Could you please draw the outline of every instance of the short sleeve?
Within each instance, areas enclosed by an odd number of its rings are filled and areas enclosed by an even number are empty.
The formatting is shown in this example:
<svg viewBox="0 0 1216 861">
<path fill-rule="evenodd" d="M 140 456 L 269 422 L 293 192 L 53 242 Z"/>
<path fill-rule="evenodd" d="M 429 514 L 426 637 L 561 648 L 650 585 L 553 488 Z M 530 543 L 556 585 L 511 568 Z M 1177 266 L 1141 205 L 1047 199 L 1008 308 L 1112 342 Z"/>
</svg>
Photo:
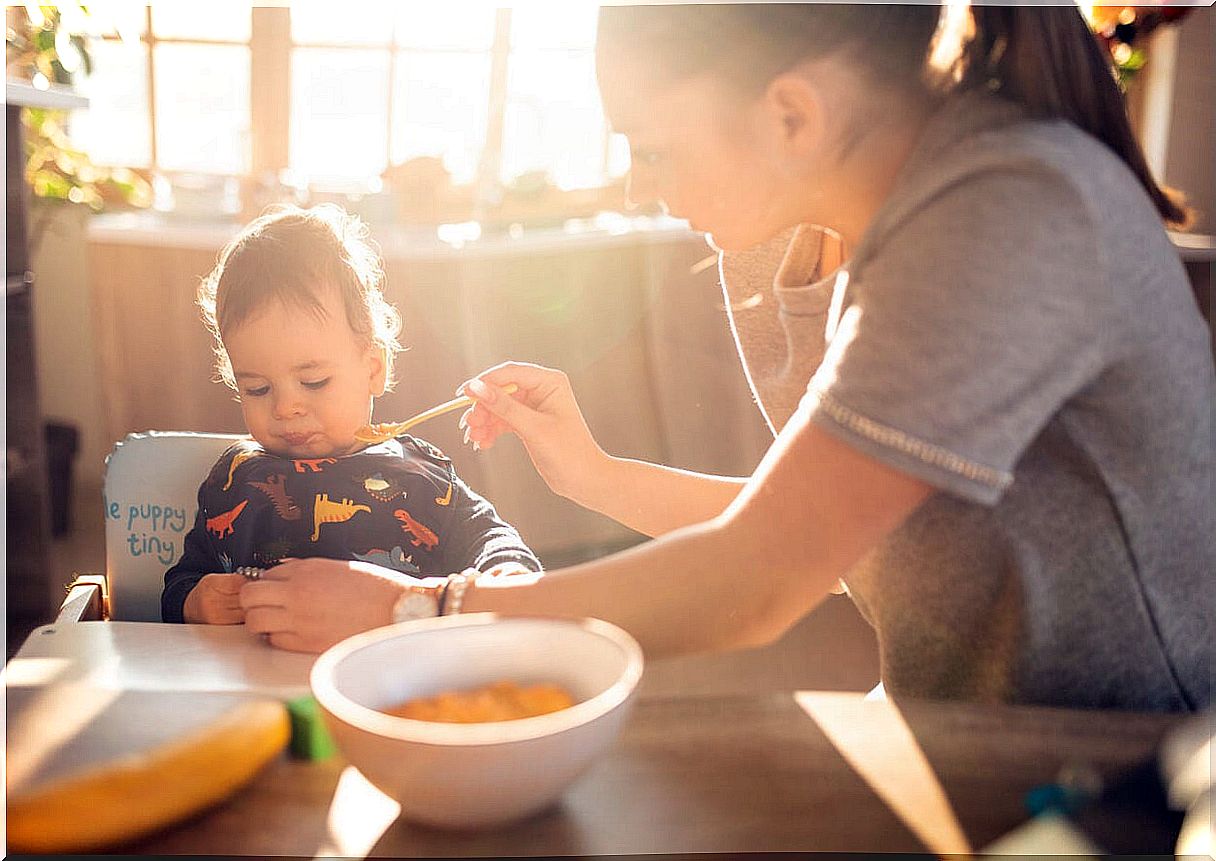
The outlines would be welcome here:
<svg viewBox="0 0 1216 861">
<path fill-rule="evenodd" d="M 980 503 L 994 504 L 1009 484 L 1020 455 L 1062 405 L 1101 372 L 1111 338 L 1111 301 L 1092 223 L 1081 195 L 1058 173 L 1031 165 L 1024 169 L 999 169 L 963 178 L 924 203 L 869 246 L 874 251 L 858 259 L 849 284 L 849 302 L 803 403 L 814 422 L 871 456 L 946 491 Z"/>
</svg>

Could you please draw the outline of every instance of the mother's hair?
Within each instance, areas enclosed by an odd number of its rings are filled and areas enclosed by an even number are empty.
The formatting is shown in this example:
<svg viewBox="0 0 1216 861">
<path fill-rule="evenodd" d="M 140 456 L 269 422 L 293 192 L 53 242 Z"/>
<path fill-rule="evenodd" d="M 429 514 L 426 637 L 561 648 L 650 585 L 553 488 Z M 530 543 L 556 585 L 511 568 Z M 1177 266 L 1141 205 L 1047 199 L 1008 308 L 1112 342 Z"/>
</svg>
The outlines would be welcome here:
<svg viewBox="0 0 1216 861">
<path fill-rule="evenodd" d="M 1189 222 L 1191 215 L 1179 195 L 1156 184 L 1133 134 L 1109 58 L 1074 5 L 1051 7 L 972 6 L 959 33 L 945 25 L 953 19 L 934 5 L 852 5 L 809 3 L 606 6 L 600 11 L 598 45 L 600 63 L 647 61 L 655 74 L 676 79 L 707 73 L 745 93 L 759 94 L 774 77 L 806 61 L 840 55 L 877 87 L 923 94 L 986 87 L 1021 103 L 1033 117 L 1066 119 L 1103 142 L 1127 164 L 1145 189 L 1164 220 L 1179 227 Z M 944 41 L 959 37 L 942 60 Z"/>
</svg>

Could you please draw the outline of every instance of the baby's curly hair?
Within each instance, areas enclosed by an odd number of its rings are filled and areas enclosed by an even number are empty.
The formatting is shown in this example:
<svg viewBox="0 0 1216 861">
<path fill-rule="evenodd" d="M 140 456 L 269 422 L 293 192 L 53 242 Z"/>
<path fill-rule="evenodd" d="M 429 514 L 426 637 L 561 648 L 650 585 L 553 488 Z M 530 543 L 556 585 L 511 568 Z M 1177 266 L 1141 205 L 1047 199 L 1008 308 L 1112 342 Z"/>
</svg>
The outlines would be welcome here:
<svg viewBox="0 0 1216 861">
<path fill-rule="evenodd" d="M 335 205 L 325 204 L 306 209 L 293 206 L 275 206 L 246 226 L 221 252 L 216 266 L 198 287 L 197 300 L 206 326 L 214 338 L 217 379 L 236 391 L 237 387 L 223 337 L 273 300 L 320 315 L 322 306 L 319 290 L 336 289 L 341 296 L 350 328 L 369 345 L 387 351 L 387 389 L 395 382 L 393 371 L 394 356 L 403 349 L 397 338 L 402 327 L 399 312 L 382 296 L 383 264 L 364 222 Z"/>
</svg>

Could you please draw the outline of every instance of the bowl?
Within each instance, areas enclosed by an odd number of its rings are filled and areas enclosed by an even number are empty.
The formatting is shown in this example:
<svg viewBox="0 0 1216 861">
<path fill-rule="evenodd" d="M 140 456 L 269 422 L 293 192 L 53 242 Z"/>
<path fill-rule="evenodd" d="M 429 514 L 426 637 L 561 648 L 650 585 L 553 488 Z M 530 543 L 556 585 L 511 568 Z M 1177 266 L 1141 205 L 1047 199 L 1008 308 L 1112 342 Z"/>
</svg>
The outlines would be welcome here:
<svg viewBox="0 0 1216 861">
<path fill-rule="evenodd" d="M 405 622 L 361 633 L 334 645 L 316 660 L 310 676 L 312 691 L 337 746 L 373 785 L 400 804 L 402 817 L 428 826 L 458 829 L 487 828 L 518 820 L 547 807 L 611 745 L 628 715 L 643 668 L 642 651 L 634 639 L 618 627 L 596 619 L 569 620 L 511 617 L 482 613 Z M 386 714 L 382 709 L 441 692 L 474 688 L 504 679 L 521 684 L 548 682 L 565 687 L 576 704 L 548 714 L 508 721 L 463 724 L 422 721 Z"/>
</svg>

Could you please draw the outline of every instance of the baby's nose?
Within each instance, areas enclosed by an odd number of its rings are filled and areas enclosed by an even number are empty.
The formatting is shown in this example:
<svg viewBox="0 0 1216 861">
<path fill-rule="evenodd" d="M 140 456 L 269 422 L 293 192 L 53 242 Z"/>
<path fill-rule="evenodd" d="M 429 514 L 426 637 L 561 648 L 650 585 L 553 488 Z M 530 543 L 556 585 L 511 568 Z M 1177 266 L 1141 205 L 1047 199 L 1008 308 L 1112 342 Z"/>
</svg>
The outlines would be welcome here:
<svg viewBox="0 0 1216 861">
<path fill-rule="evenodd" d="M 275 397 L 273 408 L 274 418 L 282 420 L 303 414 L 303 405 L 299 398 L 288 395 L 280 395 Z"/>
</svg>

